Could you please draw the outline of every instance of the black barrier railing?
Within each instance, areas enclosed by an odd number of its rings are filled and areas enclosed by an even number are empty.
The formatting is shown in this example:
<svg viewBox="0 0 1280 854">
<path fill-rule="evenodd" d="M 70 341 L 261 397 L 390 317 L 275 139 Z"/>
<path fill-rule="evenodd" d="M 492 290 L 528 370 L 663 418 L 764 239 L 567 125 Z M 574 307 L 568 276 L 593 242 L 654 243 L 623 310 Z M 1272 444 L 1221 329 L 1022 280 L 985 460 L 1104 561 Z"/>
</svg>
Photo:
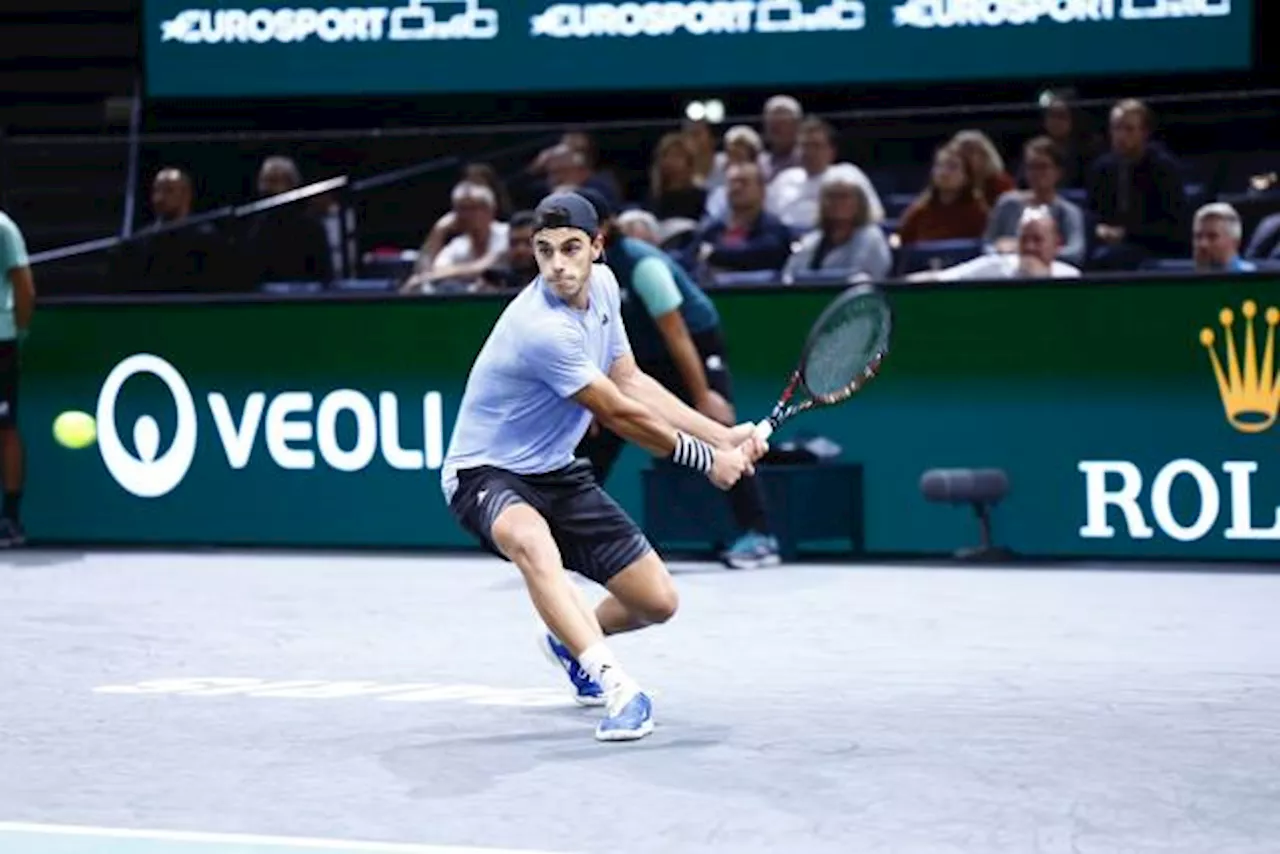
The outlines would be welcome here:
<svg viewBox="0 0 1280 854">
<path fill-rule="evenodd" d="M 202 225 L 240 220 L 279 208 L 302 203 L 332 193 L 337 193 L 341 210 L 337 218 L 338 232 L 337 243 L 341 257 L 341 270 L 338 277 L 357 268 L 359 259 L 352 257 L 348 213 L 360 197 L 377 191 L 406 185 L 427 176 L 459 169 L 466 162 L 460 155 L 445 155 L 358 179 L 347 175 L 321 180 L 282 194 L 242 204 L 222 206 L 187 217 L 179 222 L 153 224 L 145 233 L 103 237 L 33 253 L 30 260 L 33 265 L 46 265 L 109 253 L 135 241 L 193 229 Z M 511 145 L 487 150 L 473 160 L 497 162 L 547 146 L 559 138 L 533 136 Z M 498 174 L 505 181 L 513 180 L 515 173 Z M 429 226 L 428 222 L 421 226 L 424 233 Z"/>
</svg>

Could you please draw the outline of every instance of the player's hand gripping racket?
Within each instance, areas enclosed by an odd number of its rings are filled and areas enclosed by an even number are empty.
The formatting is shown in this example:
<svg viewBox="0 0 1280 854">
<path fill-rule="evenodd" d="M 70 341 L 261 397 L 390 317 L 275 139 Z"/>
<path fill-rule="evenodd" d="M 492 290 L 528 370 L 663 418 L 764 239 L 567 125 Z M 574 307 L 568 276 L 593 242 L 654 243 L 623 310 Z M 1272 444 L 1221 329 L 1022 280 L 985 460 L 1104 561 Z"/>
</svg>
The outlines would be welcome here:
<svg viewBox="0 0 1280 854">
<path fill-rule="evenodd" d="M 765 440 L 783 423 L 801 412 L 817 407 L 831 406 L 847 400 L 877 374 L 890 345 L 892 315 L 887 299 L 878 288 L 863 284 L 849 289 L 834 300 L 816 320 L 805 343 L 797 367 L 770 415 L 756 425 L 756 435 Z M 792 402 L 797 390 L 802 390 L 807 398 Z"/>
</svg>

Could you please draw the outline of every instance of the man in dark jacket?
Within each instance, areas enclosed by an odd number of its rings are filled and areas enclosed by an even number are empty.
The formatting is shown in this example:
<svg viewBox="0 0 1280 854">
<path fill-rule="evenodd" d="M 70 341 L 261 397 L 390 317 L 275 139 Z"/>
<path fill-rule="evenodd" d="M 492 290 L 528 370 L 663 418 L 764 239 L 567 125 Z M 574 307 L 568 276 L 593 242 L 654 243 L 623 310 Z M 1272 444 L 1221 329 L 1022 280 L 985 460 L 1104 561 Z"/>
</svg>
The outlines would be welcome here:
<svg viewBox="0 0 1280 854">
<path fill-rule="evenodd" d="M 1137 269 L 1143 261 L 1153 257 L 1184 257 L 1187 249 L 1187 201 L 1178 163 L 1161 146 L 1150 143 L 1152 114 L 1143 102 L 1131 99 L 1119 102 L 1112 110 L 1110 121 L 1111 152 L 1100 157 L 1091 168 L 1088 184 L 1088 205 L 1098 221 L 1095 230 L 1096 245 L 1090 265 L 1096 269 L 1117 270 Z"/>
<path fill-rule="evenodd" d="M 792 238 L 790 230 L 776 217 L 764 210 L 765 188 L 759 165 L 752 163 L 738 163 L 730 166 L 726 172 L 726 181 L 729 210 L 725 218 L 712 218 L 702 224 L 680 259 L 686 270 L 696 275 L 705 270 L 712 272 L 780 271 L 790 255 Z"/>
</svg>

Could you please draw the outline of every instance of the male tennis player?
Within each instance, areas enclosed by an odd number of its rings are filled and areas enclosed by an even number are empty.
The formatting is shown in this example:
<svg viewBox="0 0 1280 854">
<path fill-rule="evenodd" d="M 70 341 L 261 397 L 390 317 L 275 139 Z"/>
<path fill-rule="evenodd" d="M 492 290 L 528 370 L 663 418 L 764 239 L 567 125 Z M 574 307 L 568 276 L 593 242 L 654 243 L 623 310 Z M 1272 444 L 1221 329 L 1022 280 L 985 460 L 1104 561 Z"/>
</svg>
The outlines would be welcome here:
<svg viewBox="0 0 1280 854">
<path fill-rule="evenodd" d="M 594 263 L 603 253 L 598 218 L 591 203 L 572 192 L 548 195 L 535 210 L 534 247 L 540 275 L 513 299 L 494 326 L 470 372 L 442 473 L 442 489 L 454 515 L 484 546 L 514 563 L 520 569 L 535 607 L 550 632 L 542 641 L 545 650 L 566 670 L 581 703 L 607 707 L 595 737 L 605 741 L 635 740 L 653 731 L 653 704 L 604 643 L 603 637 L 666 621 L 677 609 L 677 594 L 665 566 L 637 526 L 596 483 L 587 461 L 574 462 L 574 450 L 593 419 L 649 451 L 703 472 L 721 489 L 731 488 L 766 450 L 749 423 L 729 429 L 691 409 L 638 369 L 623 326 L 617 281 L 607 267 Z M 566 567 L 604 586 L 610 594 L 592 611 L 567 574 Z"/>
</svg>

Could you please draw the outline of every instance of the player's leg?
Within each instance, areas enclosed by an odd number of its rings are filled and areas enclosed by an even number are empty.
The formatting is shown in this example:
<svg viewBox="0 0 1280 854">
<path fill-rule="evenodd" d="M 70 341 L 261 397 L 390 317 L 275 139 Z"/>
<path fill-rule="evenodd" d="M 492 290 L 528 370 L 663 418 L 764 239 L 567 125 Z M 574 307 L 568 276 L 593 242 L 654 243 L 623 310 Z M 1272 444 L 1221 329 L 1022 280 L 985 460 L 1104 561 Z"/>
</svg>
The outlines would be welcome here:
<svg viewBox="0 0 1280 854">
<path fill-rule="evenodd" d="M 578 592 L 564 569 L 561 555 L 545 519 L 536 509 L 525 503 L 513 503 L 500 512 L 490 527 L 490 537 L 501 552 L 520 569 L 535 608 L 547 627 L 577 656 L 602 639 L 598 623 L 584 615 Z"/>
<path fill-rule="evenodd" d="M 619 634 L 666 622 L 676 614 L 679 601 L 677 590 L 664 562 L 655 551 L 650 551 L 610 579 L 606 586 L 609 593 L 596 607 L 595 614 L 598 624 L 605 635 Z"/>
<path fill-rule="evenodd" d="M 0 356 L 0 462 L 3 491 L 3 514 L 0 520 L 0 547 L 9 547 L 23 544 L 25 537 L 20 520 L 20 505 L 25 482 L 25 457 L 17 420 L 17 361 L 16 344 L 6 342 Z"/>
<path fill-rule="evenodd" d="M 769 530 L 762 482 L 757 475 L 744 475 L 728 492 L 730 508 L 740 535 L 721 555 L 725 563 L 733 568 L 751 568 L 779 563 L 779 545 Z M 698 335 L 696 339 L 703 360 L 709 386 L 723 397 L 732 406 L 734 402 L 732 380 L 722 339 L 718 330 Z"/>
<path fill-rule="evenodd" d="M 616 576 L 625 574 L 636 564 L 644 565 L 647 557 L 657 558 L 646 537 L 615 501 L 595 482 L 589 467 L 581 462 L 537 484 L 551 499 L 548 521 L 567 567 L 610 590 Z M 608 714 L 597 730 L 597 737 L 608 740 L 639 737 L 651 731 L 653 724 L 652 708 L 649 698 L 632 682 L 622 688 L 609 682 L 617 662 L 603 643 L 594 648 L 561 659 L 572 680 L 574 667 L 579 667 L 601 685 L 607 698 Z M 666 619 L 675 608 L 672 597 L 665 613 L 659 613 L 660 603 L 652 601 L 645 617 Z M 612 613 L 611 607 L 605 606 L 605 614 Z"/>
</svg>

